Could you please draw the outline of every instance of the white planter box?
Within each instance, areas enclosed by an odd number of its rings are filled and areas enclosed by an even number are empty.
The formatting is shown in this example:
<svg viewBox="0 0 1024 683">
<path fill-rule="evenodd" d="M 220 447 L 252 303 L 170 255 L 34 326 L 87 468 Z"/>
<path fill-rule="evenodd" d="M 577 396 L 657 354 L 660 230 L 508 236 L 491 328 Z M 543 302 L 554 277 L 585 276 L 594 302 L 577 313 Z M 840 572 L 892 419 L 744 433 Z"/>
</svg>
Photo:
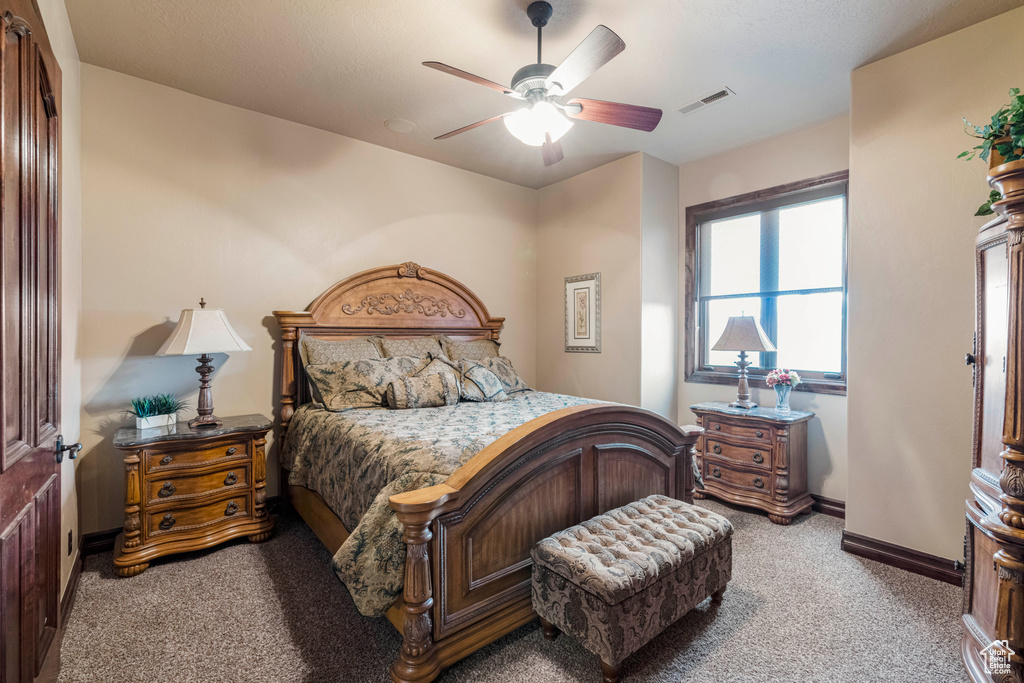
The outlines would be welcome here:
<svg viewBox="0 0 1024 683">
<path fill-rule="evenodd" d="M 136 425 L 137 429 L 147 429 L 170 426 L 176 424 L 176 415 L 171 414 L 167 415 L 161 415 L 144 418 L 136 417 Z"/>
</svg>

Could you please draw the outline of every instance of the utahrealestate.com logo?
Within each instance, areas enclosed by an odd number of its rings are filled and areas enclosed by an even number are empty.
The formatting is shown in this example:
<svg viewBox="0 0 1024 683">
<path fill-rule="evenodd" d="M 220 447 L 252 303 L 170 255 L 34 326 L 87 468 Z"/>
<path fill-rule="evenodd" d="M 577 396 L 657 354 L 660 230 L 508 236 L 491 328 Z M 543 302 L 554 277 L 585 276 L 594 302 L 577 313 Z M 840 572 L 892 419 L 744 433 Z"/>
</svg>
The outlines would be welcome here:
<svg viewBox="0 0 1024 683">
<path fill-rule="evenodd" d="M 1010 662 L 1011 658 L 1015 653 L 1008 645 L 1008 640 L 996 640 L 980 652 L 984 665 L 985 673 L 992 675 L 1011 674 L 1011 666 Z"/>
</svg>

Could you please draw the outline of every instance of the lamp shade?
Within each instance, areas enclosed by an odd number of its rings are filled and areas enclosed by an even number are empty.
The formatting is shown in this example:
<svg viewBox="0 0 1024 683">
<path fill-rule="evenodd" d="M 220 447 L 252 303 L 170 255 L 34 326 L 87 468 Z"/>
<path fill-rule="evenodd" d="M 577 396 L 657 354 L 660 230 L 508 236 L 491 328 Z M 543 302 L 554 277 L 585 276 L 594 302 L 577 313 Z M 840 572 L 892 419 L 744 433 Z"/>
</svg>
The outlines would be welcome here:
<svg viewBox="0 0 1024 683">
<path fill-rule="evenodd" d="M 202 308 L 182 310 L 178 323 L 168 339 L 158 351 L 156 355 L 187 355 L 221 353 L 226 353 L 252 350 L 233 329 L 227 319 L 222 309 L 210 309 Z"/>
<path fill-rule="evenodd" d="M 736 351 L 775 352 L 776 348 L 770 340 L 755 318 L 751 316 L 735 316 L 729 318 L 723 334 L 711 349 L 717 351 Z"/>
</svg>

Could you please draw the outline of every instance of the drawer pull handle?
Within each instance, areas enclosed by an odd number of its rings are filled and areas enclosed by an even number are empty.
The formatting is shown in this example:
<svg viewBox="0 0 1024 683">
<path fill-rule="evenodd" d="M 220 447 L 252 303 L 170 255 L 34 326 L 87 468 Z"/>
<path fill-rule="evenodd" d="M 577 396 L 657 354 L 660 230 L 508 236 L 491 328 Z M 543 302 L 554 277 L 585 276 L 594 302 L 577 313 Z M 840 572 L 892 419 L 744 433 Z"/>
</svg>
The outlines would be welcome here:
<svg viewBox="0 0 1024 683">
<path fill-rule="evenodd" d="M 235 514 L 238 510 L 238 506 L 234 501 L 230 501 L 227 505 L 225 512 L 225 516 L 230 516 Z"/>
<path fill-rule="evenodd" d="M 721 429 L 721 425 L 716 423 L 714 427 L 715 431 L 720 431 Z"/>
<path fill-rule="evenodd" d="M 712 473 L 712 474 L 715 478 L 719 478 L 721 477 L 721 473 L 720 469 L 716 467 L 717 468 L 713 468 Z"/>
<path fill-rule="evenodd" d="M 764 485 L 763 480 L 759 477 L 755 477 L 754 481 L 753 483 L 756 488 L 760 489 L 764 487 Z"/>
<path fill-rule="evenodd" d="M 233 471 L 229 472 L 224 481 L 224 486 L 230 486 L 236 484 L 238 479 L 236 475 Z"/>
<path fill-rule="evenodd" d="M 755 432 L 757 438 L 763 438 L 764 434 L 762 433 L 764 432 L 759 430 Z"/>
<path fill-rule="evenodd" d="M 167 497 L 172 495 L 175 493 L 176 489 L 172 482 L 168 481 L 163 484 L 163 485 L 158 493 L 158 497 Z"/>
<path fill-rule="evenodd" d="M 167 454 L 162 458 L 160 462 L 165 465 L 169 464 L 173 460 L 173 456 L 169 454 Z"/>
<path fill-rule="evenodd" d="M 756 452 L 753 456 L 753 461 L 756 463 L 760 464 L 764 462 L 764 459 L 760 452 Z"/>
<path fill-rule="evenodd" d="M 230 455 L 234 454 L 236 452 L 237 448 L 235 447 L 231 447 L 227 449 L 227 454 Z"/>
<path fill-rule="evenodd" d="M 721 452 L 721 447 L 719 444 L 715 444 L 712 449 L 715 454 L 720 454 Z"/>
<path fill-rule="evenodd" d="M 163 518 L 159 524 L 159 528 L 163 530 L 167 530 L 174 526 L 176 521 L 171 513 L 166 513 Z"/>
</svg>

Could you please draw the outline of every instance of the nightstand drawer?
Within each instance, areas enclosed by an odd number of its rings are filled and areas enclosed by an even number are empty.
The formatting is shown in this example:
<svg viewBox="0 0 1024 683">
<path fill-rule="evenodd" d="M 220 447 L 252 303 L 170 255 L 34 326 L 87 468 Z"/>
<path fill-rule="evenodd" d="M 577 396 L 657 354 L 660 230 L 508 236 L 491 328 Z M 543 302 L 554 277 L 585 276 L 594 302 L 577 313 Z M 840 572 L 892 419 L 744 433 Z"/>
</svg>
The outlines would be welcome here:
<svg viewBox="0 0 1024 683">
<path fill-rule="evenodd" d="M 718 435 L 723 435 L 767 443 L 771 443 L 772 435 L 770 427 L 758 425 L 753 426 L 736 424 L 724 419 L 708 416 L 705 420 L 705 427 L 707 438 L 713 438 Z"/>
<path fill-rule="evenodd" d="M 731 467 L 729 463 L 705 457 L 703 462 L 704 470 L 703 477 L 706 484 L 725 486 L 732 490 L 740 490 L 750 494 L 771 498 L 771 475 L 767 473 L 758 473 L 745 471 Z"/>
<path fill-rule="evenodd" d="M 176 450 L 169 449 L 153 450 L 146 450 L 144 457 L 147 472 L 173 471 L 182 468 L 213 464 L 220 461 L 228 461 L 248 458 L 247 448 L 248 440 L 237 441 L 225 441 L 213 446 L 200 449 Z"/>
<path fill-rule="evenodd" d="M 172 510 L 146 513 L 145 527 L 148 538 L 156 538 L 160 536 L 198 530 L 251 516 L 251 495 L 248 492 L 231 497 L 226 497 L 216 501 L 188 508 L 179 507 Z"/>
<path fill-rule="evenodd" d="M 249 465 L 245 463 L 237 463 L 204 475 L 180 476 L 174 472 L 169 472 L 167 477 L 151 477 L 147 479 L 148 500 L 150 504 L 179 501 L 224 491 L 228 488 L 247 489 L 251 482 Z"/>
<path fill-rule="evenodd" d="M 764 446 L 740 446 L 716 440 L 708 435 L 705 439 L 705 453 L 707 457 L 725 460 L 750 467 L 754 467 L 770 471 L 772 466 L 771 449 Z"/>
</svg>

